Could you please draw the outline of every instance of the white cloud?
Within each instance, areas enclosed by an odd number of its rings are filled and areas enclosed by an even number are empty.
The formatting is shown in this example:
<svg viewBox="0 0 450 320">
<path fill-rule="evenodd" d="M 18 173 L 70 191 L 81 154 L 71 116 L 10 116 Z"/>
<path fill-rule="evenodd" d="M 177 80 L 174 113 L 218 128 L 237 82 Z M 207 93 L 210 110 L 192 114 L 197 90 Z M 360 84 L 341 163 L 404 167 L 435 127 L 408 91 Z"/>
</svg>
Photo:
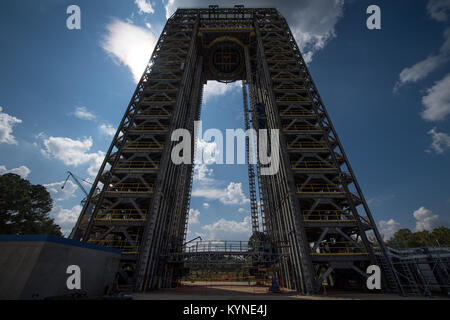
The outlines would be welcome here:
<svg viewBox="0 0 450 320">
<path fill-rule="evenodd" d="M 114 128 L 111 124 L 107 123 L 103 123 L 105 124 L 101 124 L 99 127 L 100 132 L 106 135 L 110 136 L 114 136 L 116 132 L 116 128 Z"/>
<path fill-rule="evenodd" d="M 211 142 L 207 142 L 207 141 L 201 139 L 197 139 L 195 154 L 194 163 L 196 166 L 200 166 L 203 164 L 209 164 L 216 163 L 218 159 L 220 159 L 220 149 L 215 141 Z"/>
<path fill-rule="evenodd" d="M 24 166 L 20 166 L 20 167 L 7 170 L 5 166 L 1 165 L 0 166 L 0 175 L 11 173 L 16 174 L 20 176 L 24 179 L 26 178 L 31 171 L 28 167 Z"/>
<path fill-rule="evenodd" d="M 210 184 L 214 182 L 216 181 L 212 178 L 213 176 L 213 169 L 209 168 L 208 167 L 207 165 L 203 164 L 196 164 L 194 168 L 194 181 L 199 183 L 202 184 Z"/>
<path fill-rule="evenodd" d="M 87 109 L 87 108 L 83 106 L 81 107 L 76 107 L 75 112 L 72 114 L 76 117 L 80 119 L 87 120 L 95 120 L 96 118 L 95 114 L 94 114 L 88 110 Z"/>
<path fill-rule="evenodd" d="M 444 57 L 440 55 L 432 55 L 422 61 L 417 63 L 411 67 L 402 70 L 399 76 L 399 80 L 396 84 L 394 88 L 394 92 L 397 92 L 400 87 L 407 83 L 413 83 L 419 81 L 427 76 L 445 61 Z"/>
<path fill-rule="evenodd" d="M 438 21 L 443 22 L 447 21 L 449 12 L 450 12 L 450 0 L 429 0 L 427 6 L 427 10 L 430 16 L 434 19 Z"/>
<path fill-rule="evenodd" d="M 441 80 L 436 82 L 433 87 L 427 90 L 427 95 L 422 98 L 422 104 L 426 107 L 421 114 L 422 118 L 428 121 L 441 121 L 445 119 L 450 113 L 450 74 L 448 74 Z"/>
<path fill-rule="evenodd" d="M 150 1 L 142 0 L 135 0 L 135 2 L 139 9 L 139 12 L 140 14 L 145 13 L 154 13 L 154 9 L 153 9 L 151 4 Z"/>
<path fill-rule="evenodd" d="M 379 222 L 380 228 L 380 232 L 383 237 L 384 241 L 391 239 L 396 232 L 400 229 L 400 224 L 393 219 L 391 219 L 387 221 L 382 220 Z"/>
<path fill-rule="evenodd" d="M 75 140 L 65 137 L 50 137 L 43 140 L 44 149 L 41 149 L 42 154 L 50 158 L 54 158 L 61 161 L 66 165 L 78 167 L 77 166 L 87 164 L 89 165 L 88 170 L 88 175 L 95 176 L 97 173 L 98 169 L 101 165 L 106 154 L 100 150 L 95 153 L 89 153 L 88 151 L 92 148 L 93 142 L 91 137 L 80 140 Z"/>
<path fill-rule="evenodd" d="M 239 221 L 227 220 L 222 218 L 214 223 L 207 225 L 203 226 L 202 229 L 208 232 L 207 238 L 215 240 L 241 240 L 243 241 L 248 240 L 251 234 L 251 219 L 247 215 L 243 221 Z"/>
<path fill-rule="evenodd" d="M 208 81 L 204 88 L 204 92 L 203 97 L 205 102 L 209 101 L 213 98 L 223 96 L 226 94 L 230 93 L 241 88 L 241 83 L 238 81 L 231 83 L 223 83 L 216 81 Z"/>
<path fill-rule="evenodd" d="M 436 131 L 436 128 L 434 128 L 427 133 L 432 136 L 432 140 L 431 149 L 432 150 L 428 149 L 425 151 L 429 152 L 433 151 L 438 154 L 442 154 L 448 149 L 450 149 L 450 137 L 448 134 L 444 133 L 440 133 Z"/>
<path fill-rule="evenodd" d="M 61 187 L 63 186 L 64 182 L 65 181 L 50 183 L 52 184 L 45 184 L 43 185 L 52 196 L 53 201 L 59 201 L 66 200 L 70 198 L 75 196 L 75 192 L 78 188 L 78 186 L 68 179 L 65 185 L 63 190 Z"/>
<path fill-rule="evenodd" d="M 439 220 L 439 215 L 434 214 L 431 210 L 427 209 L 424 207 L 420 207 L 418 210 L 414 211 L 413 215 L 417 221 L 416 224 L 415 231 L 425 231 L 423 230 L 431 231 L 436 227 L 438 226 Z"/>
<path fill-rule="evenodd" d="M 136 83 L 139 81 L 149 61 L 149 59 L 157 41 L 156 36 L 146 28 L 139 27 L 132 24 L 124 22 L 115 18 L 107 27 L 108 32 L 104 37 L 100 44 L 103 49 L 113 58 L 116 63 L 126 65 L 130 70 Z"/>
<path fill-rule="evenodd" d="M 190 208 L 192 209 L 189 209 L 189 221 L 188 219 L 189 224 L 199 224 L 199 220 L 200 212 L 199 210 L 194 209 Z"/>
<path fill-rule="evenodd" d="M 203 202 L 203 207 L 207 209 L 210 207 L 209 203 L 205 202 L 204 204 Z"/>
<path fill-rule="evenodd" d="M 239 208 L 238 211 L 239 213 L 243 213 L 247 211 L 243 208 Z"/>
<path fill-rule="evenodd" d="M 22 120 L 3 112 L 3 109 L 0 105 L 0 143 L 14 144 L 18 144 L 15 138 L 12 134 L 14 125 L 22 123 Z"/>
<path fill-rule="evenodd" d="M 306 62 L 310 62 L 314 53 L 321 49 L 323 49 L 328 41 L 336 36 L 335 29 L 336 24 L 343 15 L 344 0 L 301 0 L 285 1 L 263 0 L 235 0 L 232 5 L 243 4 L 247 7 L 276 7 L 286 19 L 302 52 Z M 210 0 L 169 0 L 165 2 L 166 18 L 170 17 L 178 7 L 207 7 L 212 4 Z M 213 3 L 222 7 L 230 7 L 229 1 L 224 0 L 220 0 Z"/>
<path fill-rule="evenodd" d="M 212 200 L 218 200 L 226 205 L 240 205 L 245 204 L 250 202 L 243 192 L 242 187 L 242 183 L 229 182 L 230 183 L 225 190 L 216 189 L 212 188 L 195 188 L 192 192 L 192 197 L 200 197 Z"/>
<path fill-rule="evenodd" d="M 410 67 L 403 69 L 400 74 L 397 82 L 394 87 L 394 93 L 398 91 L 399 88 L 408 83 L 414 83 L 425 78 L 426 77 L 440 66 L 449 60 L 450 50 L 450 27 L 444 31 L 444 42 L 440 49 L 440 53 L 436 55 L 432 55 L 428 56 L 425 60 L 421 61 Z"/>
<path fill-rule="evenodd" d="M 55 223 L 61 227 L 61 230 L 64 235 L 67 236 L 69 235 L 78 218 L 78 217 L 81 212 L 82 208 L 80 205 L 76 205 L 70 209 L 65 209 L 58 205 L 53 207 L 52 211 L 50 212 L 50 216 L 55 219 Z"/>
</svg>

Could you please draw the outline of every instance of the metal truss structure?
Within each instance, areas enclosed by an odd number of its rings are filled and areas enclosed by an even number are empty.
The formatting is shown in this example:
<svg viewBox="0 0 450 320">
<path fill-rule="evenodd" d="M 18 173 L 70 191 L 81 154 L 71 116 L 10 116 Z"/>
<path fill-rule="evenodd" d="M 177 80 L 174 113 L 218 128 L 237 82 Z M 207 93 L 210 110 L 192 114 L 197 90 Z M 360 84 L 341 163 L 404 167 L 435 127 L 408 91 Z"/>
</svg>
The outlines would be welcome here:
<svg viewBox="0 0 450 320">
<path fill-rule="evenodd" d="M 435 293 L 440 293 L 446 296 L 450 295 L 450 248 L 444 247 L 431 247 L 423 246 L 419 248 L 405 249 L 397 249 L 389 248 L 388 253 L 392 262 L 394 267 L 394 271 L 397 275 L 402 292 L 407 295 L 424 296 L 430 297 Z"/>
<path fill-rule="evenodd" d="M 244 103 L 247 129 L 280 129 L 280 170 L 275 175 L 260 175 L 263 165 L 259 164 L 249 172 L 251 191 L 256 189 L 254 179 L 258 179 L 262 213 L 263 230 L 272 243 L 287 243 L 278 249 L 281 256 L 278 278 L 289 288 L 307 294 L 318 293 L 325 280 L 332 276 L 337 287 L 345 287 L 354 283 L 365 284 L 367 266 L 377 263 L 373 247 L 386 251 L 368 207 L 340 141 L 287 23 L 276 9 L 266 8 L 254 9 L 238 6 L 229 9 L 212 6 L 204 9 L 179 9 L 169 18 L 110 146 L 85 205 L 74 238 L 123 250 L 122 266 L 126 280 L 137 290 L 168 287 L 176 276 L 173 271 L 186 260 L 176 258 L 186 254 L 185 241 L 193 173 L 193 164 L 175 165 L 171 160 L 171 152 L 176 142 L 170 140 L 173 130 L 184 128 L 194 134 L 194 121 L 199 120 L 203 86 L 209 80 L 228 82 L 242 80 L 244 84 Z M 398 281 L 386 254 L 384 277 L 393 280 L 393 290 L 399 290 Z M 255 232 L 258 219 L 256 195 L 252 194 L 252 219 Z M 192 141 L 192 158 L 195 147 Z M 102 191 L 95 193 L 97 186 Z"/>
</svg>

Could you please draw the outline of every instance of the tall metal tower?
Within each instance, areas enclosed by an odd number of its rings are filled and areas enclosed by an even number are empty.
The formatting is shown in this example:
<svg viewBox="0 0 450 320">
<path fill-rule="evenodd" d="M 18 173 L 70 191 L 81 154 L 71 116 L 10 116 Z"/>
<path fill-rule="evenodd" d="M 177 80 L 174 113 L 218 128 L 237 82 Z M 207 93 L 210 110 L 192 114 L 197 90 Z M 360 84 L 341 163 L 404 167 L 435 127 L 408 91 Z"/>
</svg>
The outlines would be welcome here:
<svg viewBox="0 0 450 320">
<path fill-rule="evenodd" d="M 80 223 L 74 233 L 77 239 L 123 250 L 122 277 L 137 290 L 170 286 L 176 275 L 177 267 L 168 263 L 167 256 L 174 252 L 180 252 L 185 241 L 193 168 L 192 164 L 175 165 L 170 158 L 172 148 L 177 142 L 171 142 L 171 133 L 178 128 L 186 128 L 194 135 L 194 121 L 199 120 L 203 86 L 209 79 L 227 82 L 244 80 L 244 101 L 249 98 L 249 109 L 245 101 L 246 118 L 255 129 L 280 129 L 280 169 L 277 174 L 261 176 L 259 163 L 256 172 L 253 167 L 248 175 L 257 179 L 264 205 L 264 231 L 272 243 L 288 243 L 278 250 L 287 258 L 280 260 L 278 276 L 284 286 L 309 294 L 319 292 L 324 280 L 338 287 L 347 287 L 354 283 L 364 287 L 366 266 L 377 263 L 374 247 L 384 252 L 384 246 L 363 195 L 331 121 L 287 23 L 275 8 L 252 9 L 241 6 L 226 8 L 211 7 L 203 9 L 180 9 L 169 18 L 111 144 L 81 214 Z M 385 279 L 391 279 L 389 259 L 384 270 Z M 258 220 L 256 204 L 252 202 L 252 218 Z M 93 193 L 98 186 L 102 192 Z M 192 159 L 194 146 L 192 141 Z"/>
</svg>

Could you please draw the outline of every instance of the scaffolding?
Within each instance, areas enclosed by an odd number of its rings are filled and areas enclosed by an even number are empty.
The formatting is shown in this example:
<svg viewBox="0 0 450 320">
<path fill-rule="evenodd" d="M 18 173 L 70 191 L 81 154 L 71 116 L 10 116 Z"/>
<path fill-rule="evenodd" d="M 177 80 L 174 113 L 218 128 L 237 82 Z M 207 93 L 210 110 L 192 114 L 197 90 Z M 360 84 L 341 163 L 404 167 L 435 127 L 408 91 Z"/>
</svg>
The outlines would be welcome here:
<svg viewBox="0 0 450 320">
<path fill-rule="evenodd" d="M 280 153 L 280 170 L 274 175 L 262 175 L 265 165 L 258 163 L 249 167 L 253 232 L 258 230 L 260 221 L 267 243 L 282 244 L 276 253 L 281 256 L 276 276 L 288 288 L 304 294 L 320 293 L 324 278 L 332 274 L 337 286 L 346 287 L 357 277 L 360 283 L 365 283 L 365 268 L 376 263 L 377 258 L 367 237 L 372 236 L 386 258 L 383 267 L 383 282 L 393 278 L 393 290 L 399 291 L 396 275 L 368 206 L 339 139 L 286 20 L 274 8 L 220 8 L 213 6 L 199 9 L 178 9 L 168 20 L 129 104 L 97 175 L 87 201 L 93 204 L 92 213 L 85 204 L 80 215 L 88 220 L 77 228 L 77 239 L 123 249 L 122 269 L 127 271 L 123 281 L 138 291 L 171 286 L 176 278 L 176 270 L 187 261 L 181 259 L 174 261 L 174 256 L 183 256 L 192 185 L 193 163 L 173 164 L 170 153 L 177 142 L 170 139 L 175 129 L 187 129 L 195 138 L 194 121 L 199 119 L 202 101 L 203 86 L 209 79 L 225 82 L 244 81 L 243 96 L 246 128 L 279 130 L 279 150 L 270 150 Z M 195 141 L 191 141 L 191 160 L 195 149 Z M 247 143 L 247 159 L 250 154 Z M 93 194 L 98 187 L 101 192 Z"/>
</svg>

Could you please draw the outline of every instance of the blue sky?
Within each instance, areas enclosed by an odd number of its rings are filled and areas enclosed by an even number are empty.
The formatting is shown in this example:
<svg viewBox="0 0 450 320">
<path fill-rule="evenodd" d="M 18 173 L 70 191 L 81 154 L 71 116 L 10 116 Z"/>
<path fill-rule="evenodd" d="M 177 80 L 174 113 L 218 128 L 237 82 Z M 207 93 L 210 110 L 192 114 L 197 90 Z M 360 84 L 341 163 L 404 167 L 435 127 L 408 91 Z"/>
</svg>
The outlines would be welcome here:
<svg viewBox="0 0 450 320">
<path fill-rule="evenodd" d="M 320 0 L 272 1 L 245 1 L 246 6 L 275 6 L 285 15 L 310 67 L 311 72 L 381 231 L 388 237 L 400 227 L 421 230 L 448 223 L 450 216 L 450 67 L 450 0 L 349 1 Z M 0 83 L 0 173 L 17 172 L 34 183 L 46 185 L 55 200 L 52 215 L 67 234 L 75 222 L 83 194 L 71 181 L 62 192 L 60 188 L 68 170 L 85 179 L 93 179 L 142 72 L 166 20 L 177 6 L 205 6 L 214 1 L 223 6 L 224 1 L 187 0 L 153 1 L 136 0 L 116 1 L 11 0 L 0 2 L 0 36 L 2 40 Z M 188 239 L 198 235 L 213 239 L 246 239 L 250 232 L 247 169 L 246 165 L 209 165 L 200 167 L 196 172 Z M 203 130 L 210 128 L 226 129 L 243 128 L 241 86 L 208 83 L 202 111 Z M 81 9 L 81 30 L 68 30 L 66 26 L 66 7 L 76 3 Z M 367 7 L 376 3 L 381 9 L 381 30 L 366 29 Z"/>
</svg>

